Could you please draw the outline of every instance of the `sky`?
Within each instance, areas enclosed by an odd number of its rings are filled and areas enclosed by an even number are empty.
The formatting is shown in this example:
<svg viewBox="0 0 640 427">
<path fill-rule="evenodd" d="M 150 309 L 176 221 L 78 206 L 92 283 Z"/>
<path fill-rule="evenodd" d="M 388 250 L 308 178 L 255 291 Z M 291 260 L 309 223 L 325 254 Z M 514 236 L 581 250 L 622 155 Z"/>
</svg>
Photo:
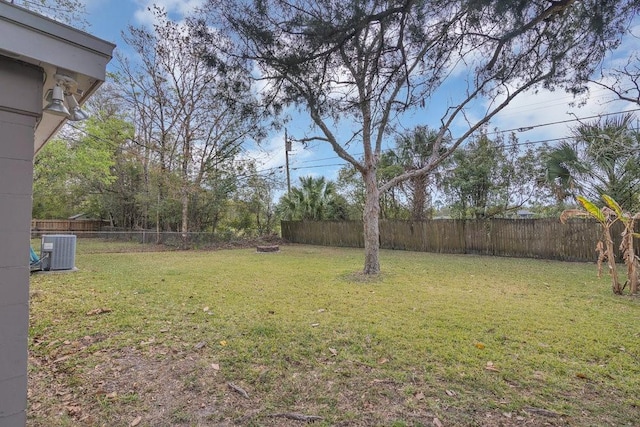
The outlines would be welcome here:
<svg viewBox="0 0 640 427">
<path fill-rule="evenodd" d="M 530 147 L 538 145 L 535 141 L 554 140 L 569 135 L 571 126 L 577 125 L 576 118 L 589 118 L 602 114 L 631 110 L 637 107 L 633 104 L 615 101 L 605 89 L 592 85 L 589 98 L 583 106 L 571 106 L 572 96 L 561 91 L 551 92 L 542 90 L 537 93 L 522 94 L 491 121 L 489 129 L 514 130 L 520 142 L 531 142 Z M 153 22 L 148 8 L 155 4 L 164 8 L 173 19 L 179 19 L 189 13 L 202 4 L 205 0 L 82 0 L 86 6 L 89 33 L 116 44 L 116 50 L 126 55 L 126 44 L 122 41 L 121 34 L 130 25 L 137 26 L 148 25 Z M 323 176 L 333 180 L 337 178 L 337 170 L 345 163 L 327 146 L 316 144 L 306 147 L 294 141 L 289 157 L 292 185 L 296 185 L 300 176 Z M 260 148 L 250 150 L 249 154 L 259 160 L 259 170 L 274 171 L 284 179 L 285 170 L 284 131 L 272 134 L 262 143 Z M 288 133 L 292 138 L 301 137 L 309 132 L 309 120 L 302 114 L 294 114 L 293 119 L 287 126 Z M 625 61 L 629 54 L 640 49 L 639 38 L 627 37 L 609 61 Z M 417 112 L 403 119 L 407 127 L 418 125 L 437 125 L 439 117 L 428 117 L 423 113 Z M 640 25 L 633 32 L 640 36 Z M 113 60 L 109 67 L 116 65 Z"/>
</svg>

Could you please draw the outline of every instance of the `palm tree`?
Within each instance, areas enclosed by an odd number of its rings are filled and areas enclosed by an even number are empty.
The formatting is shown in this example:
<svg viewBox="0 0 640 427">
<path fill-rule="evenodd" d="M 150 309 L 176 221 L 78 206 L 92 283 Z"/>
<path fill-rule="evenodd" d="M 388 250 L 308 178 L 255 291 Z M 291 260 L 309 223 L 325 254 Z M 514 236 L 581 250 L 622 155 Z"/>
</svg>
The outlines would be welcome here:
<svg viewBox="0 0 640 427">
<path fill-rule="evenodd" d="M 291 193 L 284 196 L 282 202 L 284 217 L 291 220 L 321 220 L 328 219 L 332 207 L 335 202 L 336 198 L 335 184 L 330 181 L 326 181 L 324 177 L 315 178 L 310 176 L 300 178 L 301 187 L 292 187 Z"/>
<path fill-rule="evenodd" d="M 419 126 L 408 133 L 401 136 L 396 140 L 396 146 L 395 155 L 399 164 L 402 166 L 405 171 L 420 169 L 426 166 L 433 154 L 433 146 L 439 134 L 436 131 L 425 126 Z M 431 182 L 431 175 L 421 175 L 412 178 L 403 184 L 411 204 L 411 212 L 413 220 L 421 220 L 426 219 L 429 215 L 428 209 L 431 205 L 431 199 L 428 193 L 428 188 Z M 441 151 L 445 150 L 444 143 Z"/>
<path fill-rule="evenodd" d="M 640 189 L 640 134 L 632 126 L 633 116 L 629 114 L 580 125 L 573 130 L 574 143 L 564 142 L 557 148 L 547 153 L 545 165 L 545 181 L 559 201 L 572 197 L 579 193 L 593 200 L 600 199 L 600 195 L 607 194 L 619 202 L 623 209 L 636 210 L 640 204 L 638 193 Z"/>
<path fill-rule="evenodd" d="M 581 189 L 580 185 L 576 180 L 576 176 L 585 173 L 587 170 L 578 157 L 577 148 L 564 140 L 560 146 L 546 153 L 543 158 L 544 164 L 544 176 L 541 180 L 541 184 L 547 186 L 551 191 L 559 204 L 569 198 L 573 199 Z"/>
</svg>

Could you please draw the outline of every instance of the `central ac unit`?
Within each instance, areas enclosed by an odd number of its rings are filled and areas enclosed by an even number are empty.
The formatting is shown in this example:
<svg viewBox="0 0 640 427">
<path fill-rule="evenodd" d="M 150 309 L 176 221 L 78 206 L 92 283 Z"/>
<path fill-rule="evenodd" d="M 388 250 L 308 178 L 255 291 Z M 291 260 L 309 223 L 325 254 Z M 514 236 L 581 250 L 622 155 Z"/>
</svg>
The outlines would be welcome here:
<svg viewBox="0 0 640 427">
<path fill-rule="evenodd" d="M 75 267 L 76 235 L 43 235 L 41 240 L 42 262 L 42 270 L 73 270 Z"/>
</svg>

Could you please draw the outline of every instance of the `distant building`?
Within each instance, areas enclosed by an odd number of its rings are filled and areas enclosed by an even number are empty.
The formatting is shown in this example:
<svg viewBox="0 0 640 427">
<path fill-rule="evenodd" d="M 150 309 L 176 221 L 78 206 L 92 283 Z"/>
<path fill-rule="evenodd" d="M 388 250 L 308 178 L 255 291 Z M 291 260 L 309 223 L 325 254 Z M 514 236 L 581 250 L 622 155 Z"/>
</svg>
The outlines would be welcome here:
<svg viewBox="0 0 640 427">
<path fill-rule="evenodd" d="M 531 211 L 524 209 L 520 210 L 519 210 L 516 212 L 517 218 L 524 219 L 530 219 L 535 217 L 535 213 Z"/>
</svg>

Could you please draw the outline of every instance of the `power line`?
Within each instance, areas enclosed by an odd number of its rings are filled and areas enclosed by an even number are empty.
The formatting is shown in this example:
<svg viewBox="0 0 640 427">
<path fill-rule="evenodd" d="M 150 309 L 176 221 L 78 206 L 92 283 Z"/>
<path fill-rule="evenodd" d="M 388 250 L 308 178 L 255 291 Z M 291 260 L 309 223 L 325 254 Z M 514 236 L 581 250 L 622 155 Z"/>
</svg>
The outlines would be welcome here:
<svg viewBox="0 0 640 427">
<path fill-rule="evenodd" d="M 640 108 L 636 109 L 610 113 L 581 117 L 559 121 L 542 123 L 526 127 L 527 128 L 516 128 L 504 130 L 500 130 L 487 133 L 489 135 L 499 134 L 517 131 L 522 132 L 531 130 L 536 128 L 573 122 L 579 122 L 579 121 L 605 117 L 613 115 L 635 112 L 640 110 Z M 561 137 L 559 138 L 553 138 L 531 141 L 525 141 L 506 145 L 509 147 L 540 144 L 561 141 L 572 137 Z M 306 160 L 299 163 L 304 164 L 328 160 L 341 159 L 339 156 L 333 156 L 317 159 Z M 316 168 L 317 166 L 308 167 L 300 166 L 295 168 L 296 169 Z M 354 156 L 359 156 L 365 153 L 355 153 Z M 384 152 L 394 151 L 393 149 L 384 150 Z"/>
<path fill-rule="evenodd" d="M 523 132 L 531 130 L 536 128 L 554 125 L 559 124 L 563 124 L 578 121 L 587 120 L 595 118 L 600 118 L 609 116 L 614 115 L 635 112 L 640 111 L 640 108 L 636 109 L 628 110 L 620 112 L 606 113 L 584 117 L 564 120 L 554 122 L 550 122 L 529 126 L 497 131 L 487 133 L 487 135 L 492 134 L 512 132 L 516 131 Z"/>
<path fill-rule="evenodd" d="M 636 109 L 581 117 L 552 122 L 541 123 L 525 127 L 515 128 L 490 132 L 486 135 L 492 135 L 518 131 L 523 132 L 538 128 L 559 124 L 563 124 L 604 117 L 620 114 L 630 113 L 640 111 L 640 108 Z M 562 137 L 560 138 L 552 138 L 540 140 L 519 142 L 507 145 L 509 147 L 533 145 L 561 141 L 570 137 Z M 337 163 L 307 166 L 294 166 L 290 170 L 302 170 L 323 168 L 350 165 L 345 161 L 342 163 Z M 94 135 L 87 131 L 70 123 L 66 123 L 71 127 L 95 139 L 105 142 L 111 142 L 101 137 Z M 344 160 L 338 156 L 330 156 L 317 159 L 312 159 L 299 162 L 299 164 L 305 164 L 337 159 Z M 261 174 L 270 173 L 279 169 L 282 170 L 285 165 L 280 165 L 269 168 L 258 170 L 254 176 L 264 176 Z M 365 153 L 355 153 L 354 156 L 360 156 Z M 389 149 L 384 152 L 393 151 Z"/>
</svg>

